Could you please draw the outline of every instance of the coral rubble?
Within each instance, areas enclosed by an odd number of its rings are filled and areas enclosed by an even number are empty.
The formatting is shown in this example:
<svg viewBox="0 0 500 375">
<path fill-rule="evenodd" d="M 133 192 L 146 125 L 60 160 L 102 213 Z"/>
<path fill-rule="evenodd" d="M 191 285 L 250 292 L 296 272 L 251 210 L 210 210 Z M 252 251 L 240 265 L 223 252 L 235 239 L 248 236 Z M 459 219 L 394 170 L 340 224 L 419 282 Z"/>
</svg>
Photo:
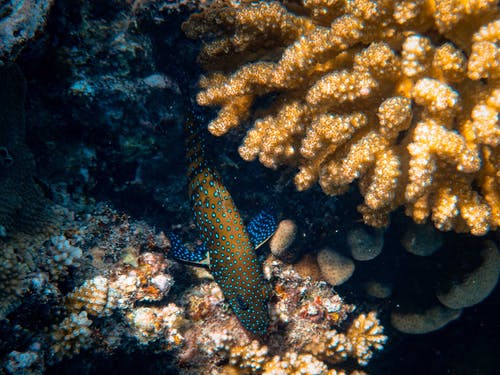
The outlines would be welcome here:
<svg viewBox="0 0 500 375">
<path fill-rule="evenodd" d="M 210 72 L 200 79 L 199 105 L 220 107 L 218 116 L 207 126 L 211 133 L 220 136 L 251 118 L 255 120 L 238 151 L 245 160 L 259 159 L 265 166 L 272 168 L 287 164 L 299 169 L 294 181 L 299 190 L 309 189 L 317 180 L 327 194 L 341 194 L 357 179 L 365 202 L 358 207 L 366 223 L 379 227 L 387 225 L 390 212 L 401 205 L 418 224 L 431 219 L 437 228 L 482 235 L 500 225 L 500 190 L 499 163 L 500 131 L 497 114 L 500 108 L 499 64 L 500 21 L 498 3 L 492 0 L 465 3 L 451 0 L 427 1 L 358 0 L 354 1 L 221 1 L 214 3 L 201 13 L 192 15 L 183 27 L 189 37 L 206 39 L 198 60 Z M 256 103 L 267 103 L 267 107 L 254 110 Z"/>
</svg>

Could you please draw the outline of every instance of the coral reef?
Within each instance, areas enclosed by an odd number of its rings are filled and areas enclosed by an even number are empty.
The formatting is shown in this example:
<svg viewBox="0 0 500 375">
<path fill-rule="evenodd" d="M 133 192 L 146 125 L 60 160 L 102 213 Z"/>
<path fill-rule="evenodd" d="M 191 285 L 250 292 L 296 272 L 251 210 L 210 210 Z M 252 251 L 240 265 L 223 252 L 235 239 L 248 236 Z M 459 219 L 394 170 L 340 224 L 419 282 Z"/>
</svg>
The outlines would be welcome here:
<svg viewBox="0 0 500 375">
<path fill-rule="evenodd" d="M 132 5 L 132 11 L 137 12 L 135 11 L 147 9 L 149 11 L 156 12 L 160 13 L 166 11 L 177 11 L 179 12 L 187 9 L 191 11 L 203 9 L 207 7 L 213 0 L 167 0 L 163 1 L 151 0 L 135 0 L 131 1 Z M 158 17 L 157 19 L 158 21 L 162 18 Z"/>
<path fill-rule="evenodd" d="M 363 284 L 365 292 L 370 296 L 377 298 L 381 298 L 382 299 L 390 297 L 392 293 L 393 287 L 390 283 L 385 283 L 371 280 Z"/>
<path fill-rule="evenodd" d="M 140 307 L 134 310 L 126 316 L 127 321 L 136 333 L 135 335 L 138 339 L 140 343 L 145 345 L 149 343 L 167 338 L 167 343 L 166 347 L 170 349 L 178 346 L 183 341 L 183 337 L 179 334 L 178 330 L 183 323 L 183 310 L 172 303 L 162 308 L 152 307 Z"/>
<path fill-rule="evenodd" d="M 271 325 L 269 336 L 263 341 L 258 341 L 245 333 L 237 322 L 237 318 L 228 312 L 220 290 L 215 282 L 208 280 L 203 284 L 192 288 L 184 297 L 188 303 L 187 314 L 194 323 L 185 334 L 186 344 L 179 355 L 187 373 L 206 373 L 227 374 L 232 372 L 243 374 L 327 374 L 346 373 L 341 364 L 349 358 L 356 360 L 359 365 L 365 366 L 375 352 L 382 349 L 387 339 L 375 313 L 354 315 L 355 306 L 347 304 L 324 281 L 314 282 L 309 278 L 304 278 L 296 272 L 293 265 L 286 264 L 270 255 L 265 261 L 263 266 L 266 277 L 270 279 L 275 291 L 275 297 L 271 303 Z M 328 348 L 328 355 L 320 348 Z M 218 364 L 230 362 L 221 368 Z M 217 334 L 213 331 L 217 327 Z"/>
<path fill-rule="evenodd" d="M 35 37 L 38 32 L 42 30 L 45 25 L 48 14 L 53 3 L 53 0 L 17 0 L 13 1 L 3 2 L 0 5 L 0 66 L 9 61 L 13 61 L 26 42 Z"/>
<path fill-rule="evenodd" d="M 81 311 L 79 314 L 73 313 L 67 317 L 56 327 L 52 333 L 52 337 L 53 341 L 52 350 L 55 356 L 59 359 L 61 359 L 66 356 L 71 356 L 79 353 L 83 349 L 89 348 L 93 344 L 92 331 L 89 327 L 92 323 L 92 321 L 88 319 L 86 311 Z"/>
<path fill-rule="evenodd" d="M 311 118 L 302 118 L 303 131 L 283 141 L 296 147 L 296 156 L 279 162 L 299 168 L 306 159 L 300 152 L 304 140 L 311 134 L 311 161 L 324 152 L 324 163 L 342 159 L 368 132 L 383 132 L 377 108 L 398 93 L 398 100 L 410 99 L 412 119 L 407 130 L 391 127 L 385 106 L 384 135 L 391 129 L 399 133 L 393 142 L 402 173 L 394 200 L 387 212 L 398 206 L 408 183 L 409 145 L 414 143 L 417 123 L 438 115 L 426 108 L 423 84 L 433 86 L 431 79 L 455 90 L 460 106 L 447 130 L 459 136 L 483 142 L 495 139 L 483 126 L 467 134 L 466 121 L 499 77 L 469 77 L 467 63 L 482 76 L 496 68 L 497 59 L 484 60 L 495 53 L 498 42 L 490 28 L 473 37 L 474 31 L 497 16 L 481 10 L 492 2 L 471 2 L 462 19 L 442 19 L 464 6 L 461 2 L 304 0 L 266 1 L 268 9 L 283 9 L 281 21 L 270 17 L 263 26 L 251 27 L 260 18 L 250 15 L 244 30 L 228 42 L 257 47 L 221 54 L 217 61 L 205 58 L 206 67 L 228 78 L 239 67 L 262 63 L 275 64 L 288 49 L 329 28 L 340 17 L 346 21 L 374 16 L 381 9 L 380 36 L 367 37 L 377 32 L 369 21 L 361 24 L 363 39 L 340 52 L 327 53 L 313 74 L 293 77 L 298 87 L 290 92 L 288 82 L 282 88 L 255 96 L 246 119 L 225 138 L 207 137 L 207 148 L 247 222 L 259 209 L 271 207 L 278 218 L 286 218 L 274 238 L 256 252 L 272 291 L 269 303 L 271 324 L 267 335 L 257 341 L 241 325 L 209 272 L 170 261 L 170 244 L 161 229 L 179 231 L 192 247 L 200 245 L 186 196 L 181 132 L 182 100 L 195 92 L 200 68 L 194 63 L 198 43 L 185 39 L 179 27 L 194 7 L 209 12 L 248 9 L 258 12 L 264 7 L 260 1 L 150 1 L 106 0 L 96 2 L 63 0 L 54 3 L 45 33 L 20 54 L 17 46 L 8 57 L 20 64 L 26 76 L 28 97 L 23 109 L 19 88 L 25 88 L 22 78 L 10 75 L 10 85 L 1 85 L 0 126 L 0 191 L 22 209 L 3 217 L 0 211 L 0 268 L 0 373 L 24 374 L 63 373 L 74 370 L 95 373 L 243 374 L 256 373 L 284 374 L 447 373 L 496 373 L 498 333 L 493 329 L 498 319 L 498 233 L 491 232 L 483 238 L 437 231 L 431 222 L 417 225 L 400 210 L 391 216 L 392 225 L 384 231 L 361 225 L 355 207 L 362 202 L 354 190 L 346 197 L 333 197 L 319 193 L 319 186 L 299 193 L 293 185 L 294 168 L 283 168 L 278 174 L 255 163 L 240 163 L 234 146 L 251 121 L 273 118 L 291 98 L 310 110 L 305 93 L 330 74 L 363 75 L 353 86 L 370 87 L 369 74 L 379 86 L 365 97 L 349 98 L 340 106 L 321 102 L 312 116 L 335 113 L 341 119 L 351 115 L 352 123 L 368 118 L 366 125 L 350 134 L 331 156 L 326 148 L 315 149 Z M 458 171 L 438 154 L 429 192 L 441 183 L 442 171 L 449 173 L 445 182 L 463 183 L 480 193 L 485 185 L 495 191 L 496 147 L 479 145 L 481 172 Z M 387 44 L 406 72 L 394 74 L 392 81 L 362 69 L 362 55 L 376 49 L 370 43 Z M 218 24 L 209 18 L 205 26 L 213 30 L 205 47 L 222 36 L 233 36 L 240 18 L 230 17 Z M 21 172 L 12 168 L 24 154 L 26 179 L 7 184 L 4 178 Z M 326 276 L 337 276 L 339 263 L 351 277 L 339 287 L 329 284 Z M 476 123 L 492 117 L 489 101 L 473 115 Z M 0 2 L 0 24 L 12 5 L 24 2 Z M 383 179 L 391 174 L 377 175 L 371 165 L 360 176 Z M 465 58 L 457 66 L 444 60 L 451 55 Z M 458 26 L 438 31 L 434 18 L 442 25 L 454 23 Z M 472 40 L 477 48 L 452 43 L 457 40 Z M 396 16 L 400 18 L 396 34 L 389 34 Z M 282 25 L 296 33 L 281 38 Z M 380 251 L 372 261 L 357 261 Z M 327 251 L 327 260 L 317 256 L 320 249 Z M 288 21 L 305 22 L 302 30 Z M 452 221 L 462 231 L 462 218 Z M 368 13 L 365 4 L 373 4 L 373 14 Z M 445 96 L 442 106 L 454 104 Z M 44 196 L 62 206 L 54 207 Z M 459 65 L 463 75 L 453 73 Z"/>
<path fill-rule="evenodd" d="M 110 127 L 114 130 L 121 128 L 122 132 L 119 136 L 120 149 L 125 159 L 142 159 L 152 150 L 148 149 L 156 142 L 150 131 L 161 126 L 163 122 L 173 121 L 173 114 L 176 104 L 173 97 L 180 94 L 179 86 L 174 80 L 158 68 L 154 57 L 152 36 L 142 32 L 137 15 L 128 1 L 112 1 L 110 6 L 116 7 L 119 11 L 104 16 L 99 7 L 90 2 L 83 2 L 80 11 L 80 19 L 77 27 L 69 31 L 68 40 L 58 48 L 56 57 L 58 63 L 68 70 L 68 74 L 64 77 L 66 85 L 65 100 L 74 108 L 76 120 L 86 125 Z M 93 122 L 89 120 L 88 108 L 92 108 Z M 139 133 L 134 136 L 128 128 L 133 124 L 134 132 Z M 143 12 L 136 9 L 137 14 Z M 99 60 L 99 64 L 91 63 Z"/>
<path fill-rule="evenodd" d="M 65 358 L 71 358 L 84 350 L 111 351 L 131 340 L 140 346 L 152 342 L 159 343 L 165 350 L 181 345 L 182 339 L 177 330 L 183 322 L 183 309 L 172 302 L 159 306 L 137 306 L 137 302 L 150 303 L 164 299 L 173 284 L 173 278 L 169 271 L 172 265 L 163 254 L 170 244 L 162 233 L 156 233 L 143 223 L 137 222 L 129 223 L 127 217 L 119 214 L 102 204 L 89 211 L 75 215 L 68 212 L 62 215 L 64 223 L 55 235 L 52 231 L 41 232 L 35 236 L 20 233 L 15 237 L 2 240 L 2 268 L 0 304 L 1 318 L 23 327 L 31 325 L 30 320 L 38 321 L 39 317 L 34 318 L 39 311 L 46 310 L 51 313 L 36 328 L 24 329 L 26 336 L 23 340 L 9 342 L 6 337 L 5 346 L 11 349 L 8 365 L 14 369 L 25 367 L 44 368 L 46 364 L 54 364 Z M 28 309 L 29 313 L 19 314 L 22 309 Z M 74 285 L 69 291 L 65 284 Z"/>
<path fill-rule="evenodd" d="M 253 116 L 254 122 L 238 151 L 245 160 L 259 159 L 265 166 L 272 168 L 287 164 L 299 169 L 294 181 L 299 190 L 309 189 L 317 180 L 327 194 L 339 194 L 346 191 L 354 180 L 358 180 L 364 203 L 358 207 L 366 223 L 379 227 L 387 225 L 390 212 L 401 205 L 418 224 L 430 218 L 437 228 L 481 235 L 497 228 L 500 222 L 499 154 L 500 132 L 498 123 L 499 99 L 499 9 L 496 1 L 474 1 L 468 5 L 452 0 L 435 1 L 297 1 L 217 1 L 201 13 L 192 15 L 182 27 L 190 38 L 207 38 L 198 60 L 210 73 L 200 79 L 199 105 L 220 107 L 218 115 L 208 126 L 210 133 L 221 136 Z M 265 107 L 252 111 L 256 103 L 266 103 Z"/>
<path fill-rule="evenodd" d="M 110 355 L 118 351 L 132 352 L 142 350 L 160 354 L 166 353 L 179 362 L 179 373 L 225 373 L 231 368 L 248 373 L 283 373 L 287 367 L 299 373 L 346 373 L 342 363 L 350 358 L 364 367 L 375 352 L 380 351 L 387 339 L 374 312 L 366 314 L 355 312 L 356 307 L 345 302 L 327 283 L 300 276 L 291 264 L 286 264 L 269 254 L 263 265 L 264 275 L 275 290 L 270 305 L 271 327 L 264 341 L 251 343 L 255 338 L 245 330 L 225 300 L 220 288 L 206 270 L 186 266 L 190 273 L 165 257 L 171 247 L 167 238 L 147 225 L 119 214 L 103 203 L 76 214 L 67 211 L 63 225 L 56 233 L 49 232 L 41 233 L 36 237 L 23 234 L 5 241 L 4 273 L 8 278 L 1 278 L 2 317 L 21 332 L 5 341 L 0 357 L 5 369 L 11 373 L 35 370 L 41 372 L 49 366 L 90 354 Z M 332 355 L 327 358 L 310 345 L 312 337 L 319 346 L 324 345 Z M 44 318 L 33 318 L 41 311 L 47 311 Z M 342 338 L 343 347 L 333 343 Z"/>
<path fill-rule="evenodd" d="M 2 318 L 9 312 L 15 308 L 20 302 L 20 298 L 25 291 L 26 287 L 26 276 L 29 270 L 27 266 L 22 262 L 19 261 L 19 257 L 15 248 L 12 246 L 2 244 L 0 268 L 0 318 Z"/>
<path fill-rule="evenodd" d="M 174 56 L 172 46 L 186 40 L 180 28 L 181 16 L 168 9 L 154 13 L 149 7 L 131 8 L 139 3 L 125 0 L 107 0 L 101 2 L 62 0 L 52 7 L 47 28 L 37 44 L 25 51 L 16 60 L 28 77 L 30 94 L 27 102 L 26 113 L 29 146 L 35 154 L 39 180 L 53 188 L 57 179 L 58 188 L 70 191 L 73 199 L 83 204 L 104 192 L 113 192 L 105 200 L 111 199 L 118 208 L 124 202 L 141 200 L 150 205 L 150 211 L 162 207 L 178 221 L 183 212 L 185 182 L 181 175 L 182 146 L 178 141 L 180 136 L 181 98 L 179 88 L 184 87 L 190 66 L 197 67 L 189 48 L 177 48 Z M 141 205 L 133 215 L 139 219 L 148 208 Z M 53 191 L 53 197 L 59 204 L 67 204 L 59 199 L 65 195 Z M 191 63 L 187 64 L 180 54 L 189 55 Z M 178 171 L 178 173 L 156 173 L 160 170 Z M 147 2 L 152 6 L 161 4 L 156 2 Z"/>
<path fill-rule="evenodd" d="M 5 368 L 9 374 L 37 374 L 42 373 L 43 367 L 40 363 L 40 357 L 38 352 L 40 348 L 35 347 L 31 350 L 24 352 L 13 351 L 9 354 Z"/>
<path fill-rule="evenodd" d="M 110 315 L 117 309 L 122 310 L 125 315 L 136 301 L 158 301 L 165 297 L 173 284 L 172 276 L 164 272 L 169 266 L 161 254 L 146 252 L 137 256 L 136 265 L 126 264 L 115 267 L 108 278 L 100 275 L 86 281 L 79 287 L 66 296 L 66 307 L 71 312 L 86 310 L 91 316 L 105 316 Z M 123 259 L 124 263 L 130 255 L 128 253 Z"/>
<path fill-rule="evenodd" d="M 327 361 L 335 363 L 343 361 L 348 357 L 356 358 L 357 362 L 361 365 L 367 365 L 374 353 L 374 350 L 381 350 L 387 340 L 387 336 L 383 335 L 383 328 L 380 324 L 374 312 L 372 312 L 367 315 L 363 314 L 359 315 L 353 322 L 346 334 L 342 334 L 335 331 L 329 331 L 324 333 L 324 337 L 314 337 L 311 342 L 307 347 L 311 352 Z"/>
</svg>

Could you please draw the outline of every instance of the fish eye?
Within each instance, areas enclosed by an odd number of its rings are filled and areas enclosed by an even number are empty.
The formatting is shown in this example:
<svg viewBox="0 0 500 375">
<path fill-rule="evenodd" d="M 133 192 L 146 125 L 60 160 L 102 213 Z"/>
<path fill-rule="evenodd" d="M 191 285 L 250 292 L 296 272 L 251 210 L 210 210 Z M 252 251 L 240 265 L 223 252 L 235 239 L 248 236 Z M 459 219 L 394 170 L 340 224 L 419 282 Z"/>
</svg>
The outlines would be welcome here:
<svg viewBox="0 0 500 375">
<path fill-rule="evenodd" d="M 237 295 L 236 298 L 236 300 L 239 306 L 242 310 L 246 310 L 248 309 L 248 305 L 240 295 Z"/>
</svg>

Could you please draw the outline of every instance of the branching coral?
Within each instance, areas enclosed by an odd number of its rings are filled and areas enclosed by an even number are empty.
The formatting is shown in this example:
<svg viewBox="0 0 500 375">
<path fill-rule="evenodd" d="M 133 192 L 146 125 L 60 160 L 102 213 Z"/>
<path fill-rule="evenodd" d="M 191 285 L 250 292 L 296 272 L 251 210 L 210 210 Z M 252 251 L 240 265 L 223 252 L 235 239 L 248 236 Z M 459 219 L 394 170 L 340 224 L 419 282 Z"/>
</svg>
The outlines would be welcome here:
<svg viewBox="0 0 500 375">
<path fill-rule="evenodd" d="M 387 336 L 383 335 L 383 328 L 380 324 L 375 312 L 371 312 L 368 314 L 360 314 L 353 322 L 346 334 L 339 333 L 334 330 L 326 332 L 324 337 L 314 337 L 312 343 L 305 348 L 326 361 L 335 363 L 343 361 L 348 357 L 355 358 L 360 365 L 367 365 L 375 350 L 381 350 L 387 340 Z"/>
<path fill-rule="evenodd" d="M 378 226 L 387 226 L 390 212 L 401 205 L 418 224 L 431 218 L 437 228 L 481 235 L 500 225 L 500 130 L 498 119 L 500 92 L 498 81 L 500 74 L 500 22 L 497 2 L 493 0 L 462 2 L 453 0 L 355 1 L 295 0 L 291 1 L 228 2 L 220 0 L 199 14 L 192 15 L 183 27 L 189 37 L 210 39 L 202 49 L 198 60 L 210 73 L 200 79 L 201 91 L 196 98 L 200 105 L 221 107 L 218 115 L 209 125 L 210 133 L 219 136 L 238 126 L 253 115 L 255 120 L 238 151 L 245 160 L 259 159 L 267 168 L 290 165 L 299 169 L 294 181 L 299 190 L 309 189 L 317 180 L 326 194 L 341 194 L 357 179 L 365 202 L 358 208 L 367 224 Z M 269 104 L 266 109 L 252 110 L 259 97 Z"/>
<path fill-rule="evenodd" d="M 367 365 L 373 354 L 374 349 L 381 350 L 388 338 L 382 334 L 384 328 L 380 326 L 375 313 L 371 311 L 368 315 L 360 314 L 354 321 L 346 334 L 338 333 L 333 330 L 327 332 L 323 335 L 313 337 L 311 343 L 305 347 L 305 351 L 310 353 L 287 352 L 283 355 L 269 358 L 267 346 L 262 346 L 255 340 L 249 345 L 232 347 L 230 353 L 230 364 L 237 366 L 245 373 L 282 374 L 345 374 L 344 370 L 329 369 L 325 362 L 332 363 L 337 363 L 345 361 L 347 357 L 355 358 L 360 365 Z"/>
<path fill-rule="evenodd" d="M 83 311 L 78 314 L 73 313 L 62 321 L 59 325 L 55 327 L 52 336 L 53 341 L 52 350 L 56 357 L 61 358 L 78 353 L 83 349 L 88 348 L 92 343 L 92 332 L 89 327 L 93 322 L 87 318 L 87 313 Z"/>
</svg>

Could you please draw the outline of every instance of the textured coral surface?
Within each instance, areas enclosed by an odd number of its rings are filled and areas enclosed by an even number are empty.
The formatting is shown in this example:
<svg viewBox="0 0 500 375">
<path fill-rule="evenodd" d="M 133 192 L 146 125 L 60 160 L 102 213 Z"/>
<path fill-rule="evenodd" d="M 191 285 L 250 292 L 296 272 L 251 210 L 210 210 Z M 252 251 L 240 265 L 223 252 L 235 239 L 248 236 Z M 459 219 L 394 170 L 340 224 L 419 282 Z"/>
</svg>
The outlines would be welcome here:
<svg viewBox="0 0 500 375">
<path fill-rule="evenodd" d="M 188 37 L 207 39 L 198 60 L 209 72 L 198 81 L 201 89 L 196 99 L 200 105 L 221 107 L 218 114 L 208 127 L 211 133 L 219 136 L 251 119 L 253 123 L 238 151 L 244 160 L 258 159 L 271 169 L 286 164 L 298 168 L 294 183 L 299 190 L 309 189 L 317 181 L 327 194 L 341 194 L 356 180 L 365 202 L 358 207 L 366 223 L 376 226 L 387 226 L 390 212 L 401 205 L 418 224 L 431 219 L 437 228 L 481 235 L 500 225 L 500 131 L 498 113 L 500 107 L 499 62 L 500 23 L 498 4 L 494 0 L 464 2 L 449 0 L 431 1 L 297 0 L 293 1 L 218 1 L 201 13 L 193 15 L 183 26 Z"/>
<path fill-rule="evenodd" d="M 16 60 L 26 77 L 27 89 L 24 107 L 18 85 L 0 85 L 0 301 L 0 373 L 18 374 L 117 373 L 166 374 L 433 374 L 492 374 L 497 372 L 499 278 L 498 230 L 481 237 L 436 230 L 432 222 L 417 225 L 400 210 L 391 216 L 392 224 L 384 230 L 361 225 L 355 208 L 362 198 L 356 192 L 334 197 L 321 194 L 318 187 L 299 193 L 292 184 L 293 167 L 276 172 L 256 163 L 240 162 L 234 146 L 242 130 L 267 117 L 272 125 L 278 110 L 293 99 L 306 109 L 302 131 L 285 140 L 299 153 L 312 124 L 308 116 L 335 115 L 340 127 L 347 117 L 355 127 L 330 155 L 326 137 L 319 145 L 311 129 L 310 157 L 293 157 L 279 162 L 291 166 L 319 159 L 319 167 L 333 160 L 339 161 L 370 132 L 399 135 L 390 144 L 402 172 L 393 206 L 403 205 L 401 198 L 407 186 L 410 154 L 418 123 L 446 115 L 446 106 L 453 105 L 455 92 L 460 106 L 445 131 L 425 123 L 418 134 L 441 134 L 440 142 L 412 148 L 430 153 L 435 164 L 430 190 L 445 171 L 449 184 L 463 182 L 483 199 L 481 178 L 497 172 L 496 164 L 483 164 L 499 146 L 484 146 L 494 138 L 496 124 L 467 133 L 460 127 L 496 80 L 490 73 L 497 62 L 492 28 L 478 29 L 498 16 L 486 9 L 492 2 L 423 2 L 411 1 L 373 3 L 373 18 L 380 9 L 390 9 L 378 37 L 371 37 L 370 22 L 361 21 L 362 39 L 340 52 L 328 52 L 312 76 L 298 74 L 284 87 L 254 96 L 248 118 L 225 138 L 206 137 L 211 166 L 218 169 L 246 224 L 261 208 L 271 209 L 282 222 L 276 236 L 256 252 L 273 293 L 269 304 L 271 324 L 268 334 L 259 339 L 246 333 L 209 272 L 169 260 L 169 242 L 162 230 L 178 231 L 191 247 L 200 245 L 188 199 L 181 127 L 185 97 L 194 97 L 200 72 L 195 60 L 201 43 L 187 40 L 179 26 L 197 6 L 216 16 L 236 8 L 224 22 L 201 25 L 213 29 L 205 49 L 221 37 L 235 35 L 236 15 L 245 9 L 264 10 L 262 4 L 237 1 L 59 0 L 52 7 L 46 28 L 21 51 L 17 46 L 7 58 Z M 282 21 L 270 18 L 264 27 L 251 28 L 258 18 L 251 16 L 234 43 L 256 47 L 222 54 L 220 59 L 204 59 L 207 68 L 228 78 L 241 67 L 266 62 L 275 65 L 293 44 L 308 41 L 301 32 L 328 29 L 339 17 L 346 22 L 370 14 L 361 1 L 295 0 L 265 3 L 297 22 L 280 40 Z M 318 97 L 318 112 L 313 112 L 305 94 L 330 74 L 355 78 L 341 105 Z M 456 164 L 472 168 L 478 159 L 467 148 L 458 159 L 446 139 L 480 139 L 480 172 L 457 171 Z M 376 57 L 383 51 L 394 53 L 396 63 L 392 80 L 357 65 L 379 66 Z M 0 24 L 16 5 L 29 2 L 0 0 Z M 475 54 L 461 40 L 470 41 L 476 32 L 484 42 Z M 359 175 L 367 179 L 384 179 L 392 174 L 375 174 L 371 165 Z M 55 202 L 50 218 L 58 217 L 57 227 L 42 214 L 48 200 Z M 266 135 L 261 154 L 282 150 Z M 493 115 L 487 107 L 473 115 L 477 124 Z M 202 114 L 201 127 L 220 107 Z M 429 88 L 444 101 L 435 103 L 427 95 Z M 368 190 L 377 199 L 387 199 L 382 190 Z M 399 21 L 398 36 L 389 32 L 397 17 Z M 237 6 L 212 13 L 216 4 Z M 411 121 L 398 127 L 391 119 L 407 120 L 410 111 Z M 468 76 L 469 62 L 481 77 Z M 444 109 L 430 115 L 426 106 Z M 454 225 L 465 225 L 462 218 L 450 221 Z M 466 16 L 450 17 L 457 10 Z M 368 60 L 361 57 L 377 50 Z M 358 97 L 350 93 L 359 86 Z"/>
<path fill-rule="evenodd" d="M 272 373 L 276 369 L 292 366 L 297 373 L 316 374 L 343 369 L 343 363 L 350 358 L 365 367 L 374 354 L 382 349 L 387 340 L 375 312 L 366 314 L 355 312 L 356 306 L 346 303 L 326 282 L 314 282 L 299 275 L 291 265 L 287 265 L 270 255 L 264 264 L 265 276 L 274 289 L 274 300 L 270 303 L 271 327 L 268 334 L 260 341 L 244 329 L 224 298 L 221 290 L 209 274 L 199 269 L 182 267 L 167 258 L 169 242 L 162 232 L 156 232 L 148 225 L 119 214 L 107 206 L 101 204 L 74 217 L 68 211 L 64 228 L 47 240 L 42 233 L 37 237 L 21 235 L 1 244 L 8 252 L 3 257 L 5 266 L 0 268 L 9 279 L 0 276 L 2 316 L 19 333 L 7 339 L 2 347 L 9 372 L 30 371 L 56 365 L 80 355 L 110 355 L 119 351 L 132 352 L 146 349 L 153 354 L 169 353 L 179 364 L 178 373 L 225 373 L 231 368 L 238 368 L 242 374 Z M 37 318 L 34 327 L 30 322 L 42 311 L 47 311 L 46 316 Z"/>
</svg>

